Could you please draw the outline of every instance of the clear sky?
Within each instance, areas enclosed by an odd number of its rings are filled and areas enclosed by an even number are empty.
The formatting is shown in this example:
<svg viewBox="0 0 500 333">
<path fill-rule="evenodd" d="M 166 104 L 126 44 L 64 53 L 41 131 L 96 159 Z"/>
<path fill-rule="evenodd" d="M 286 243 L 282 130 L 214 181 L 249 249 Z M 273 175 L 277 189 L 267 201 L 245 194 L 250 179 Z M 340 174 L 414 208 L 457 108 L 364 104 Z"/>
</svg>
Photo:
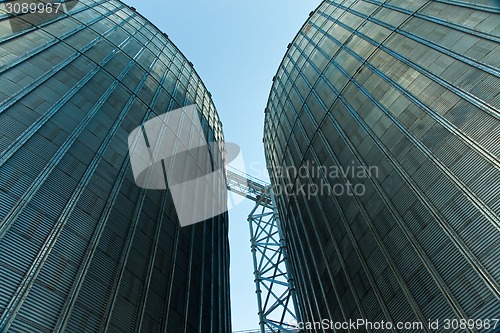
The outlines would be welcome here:
<svg viewBox="0 0 500 333">
<path fill-rule="evenodd" d="M 150 0 L 123 0 L 127 4 L 134 7 L 160 29 L 168 34 L 170 38 L 183 53 L 194 65 L 198 73 L 211 93 L 222 122 L 226 141 L 236 143 L 241 146 L 247 172 L 259 178 L 268 179 L 265 167 L 262 139 L 264 112 L 272 80 L 285 53 L 287 44 L 291 42 L 308 16 L 309 12 L 315 9 L 321 1 L 317 0 L 255 0 L 251 1 L 231 0 L 186 0 L 182 1 Z M 253 205 L 248 201 L 230 210 L 231 276 L 231 289 L 233 330 L 258 328 L 257 309 L 248 228 L 246 217 Z"/>
</svg>

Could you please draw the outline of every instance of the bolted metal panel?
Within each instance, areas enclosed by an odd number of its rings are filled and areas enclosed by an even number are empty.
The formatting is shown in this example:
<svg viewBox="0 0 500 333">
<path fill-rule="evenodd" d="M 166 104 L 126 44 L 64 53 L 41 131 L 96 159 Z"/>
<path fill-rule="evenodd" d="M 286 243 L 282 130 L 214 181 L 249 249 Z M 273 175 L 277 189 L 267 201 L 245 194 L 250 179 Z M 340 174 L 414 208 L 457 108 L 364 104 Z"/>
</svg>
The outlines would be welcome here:
<svg viewBox="0 0 500 333">
<path fill-rule="evenodd" d="M 127 138 L 131 131 L 151 119 L 183 106 L 197 104 L 205 140 L 223 145 L 222 127 L 208 92 L 190 63 L 168 38 L 134 10 L 119 1 L 80 0 L 63 3 L 62 13 L 47 15 L 40 13 L 8 13 L 9 3 L 0 4 L 0 279 L 0 331 L 51 332 L 95 332 L 99 331 L 128 332 L 230 332 L 229 287 L 229 266 L 227 214 L 221 214 L 205 225 L 180 228 L 170 192 L 141 189 L 135 184 L 127 148 Z"/>
<path fill-rule="evenodd" d="M 266 110 L 264 144 L 276 199 L 295 276 L 298 304 L 305 323 L 326 319 L 339 324 L 360 318 L 373 322 L 426 322 L 430 319 L 466 319 L 491 317 L 500 306 L 500 273 L 498 269 L 500 233 L 500 171 L 499 118 L 500 74 L 498 58 L 500 47 L 498 6 L 492 1 L 409 1 L 348 0 L 344 1 L 324 1 L 312 14 L 289 47 L 274 79 Z M 484 332 L 484 327 L 466 328 L 466 332 Z M 429 326 L 418 331 L 430 331 Z"/>
</svg>

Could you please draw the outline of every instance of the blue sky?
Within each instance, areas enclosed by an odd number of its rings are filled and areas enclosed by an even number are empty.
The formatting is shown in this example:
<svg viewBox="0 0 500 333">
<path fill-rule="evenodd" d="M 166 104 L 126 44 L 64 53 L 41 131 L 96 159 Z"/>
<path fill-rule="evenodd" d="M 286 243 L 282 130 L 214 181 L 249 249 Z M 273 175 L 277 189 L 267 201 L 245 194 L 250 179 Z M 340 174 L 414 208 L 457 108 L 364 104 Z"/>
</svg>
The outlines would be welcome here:
<svg viewBox="0 0 500 333">
<path fill-rule="evenodd" d="M 134 7 L 160 29 L 168 34 L 170 38 L 192 63 L 211 93 L 223 124 L 226 141 L 237 143 L 241 148 L 245 161 L 247 172 L 259 178 L 268 179 L 265 167 L 262 139 L 264 112 L 272 80 L 285 53 L 287 44 L 291 42 L 308 16 L 309 12 L 315 9 L 321 1 L 317 0 L 255 0 L 251 1 L 231 0 L 216 0 L 210 1 L 196 0 L 174 1 L 146 0 L 124 0 L 127 4 Z M 231 271 L 231 285 L 233 330 L 249 329 L 258 327 L 257 309 L 248 228 L 246 217 L 253 206 L 252 202 L 245 202 L 230 211 Z"/>
</svg>

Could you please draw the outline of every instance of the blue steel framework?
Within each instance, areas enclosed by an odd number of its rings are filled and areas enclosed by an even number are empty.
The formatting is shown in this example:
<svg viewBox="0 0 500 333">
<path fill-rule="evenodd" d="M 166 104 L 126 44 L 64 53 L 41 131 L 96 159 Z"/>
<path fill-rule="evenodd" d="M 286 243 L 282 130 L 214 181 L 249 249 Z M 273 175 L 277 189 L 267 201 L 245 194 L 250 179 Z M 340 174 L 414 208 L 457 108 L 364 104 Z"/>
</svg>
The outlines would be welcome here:
<svg viewBox="0 0 500 333">
<path fill-rule="evenodd" d="M 270 333 L 279 332 L 285 333 L 299 332 L 293 325 L 299 321 L 300 315 L 296 306 L 294 283 L 288 261 L 286 245 L 281 228 L 280 220 L 275 205 L 271 186 L 264 182 L 228 166 L 227 173 L 228 189 L 255 202 L 255 205 L 248 217 L 252 255 L 254 268 L 260 331 L 241 331 L 245 332 L 253 332 Z"/>
</svg>

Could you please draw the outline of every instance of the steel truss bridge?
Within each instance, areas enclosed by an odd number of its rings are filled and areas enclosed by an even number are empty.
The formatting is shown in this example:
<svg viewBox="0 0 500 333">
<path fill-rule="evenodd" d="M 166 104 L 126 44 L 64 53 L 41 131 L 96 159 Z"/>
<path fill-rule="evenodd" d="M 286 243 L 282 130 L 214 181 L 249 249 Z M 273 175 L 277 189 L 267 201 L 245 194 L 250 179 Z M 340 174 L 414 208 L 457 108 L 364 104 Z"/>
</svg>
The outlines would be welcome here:
<svg viewBox="0 0 500 333">
<path fill-rule="evenodd" d="M 226 171 L 228 190 L 253 201 L 255 205 L 248 216 L 251 247 L 253 261 L 259 320 L 259 330 L 240 331 L 237 333 L 296 333 L 301 332 L 292 324 L 300 321 L 300 315 L 297 306 L 295 289 L 287 254 L 287 250 L 273 194 L 271 185 L 233 168 L 227 167 Z"/>
</svg>

